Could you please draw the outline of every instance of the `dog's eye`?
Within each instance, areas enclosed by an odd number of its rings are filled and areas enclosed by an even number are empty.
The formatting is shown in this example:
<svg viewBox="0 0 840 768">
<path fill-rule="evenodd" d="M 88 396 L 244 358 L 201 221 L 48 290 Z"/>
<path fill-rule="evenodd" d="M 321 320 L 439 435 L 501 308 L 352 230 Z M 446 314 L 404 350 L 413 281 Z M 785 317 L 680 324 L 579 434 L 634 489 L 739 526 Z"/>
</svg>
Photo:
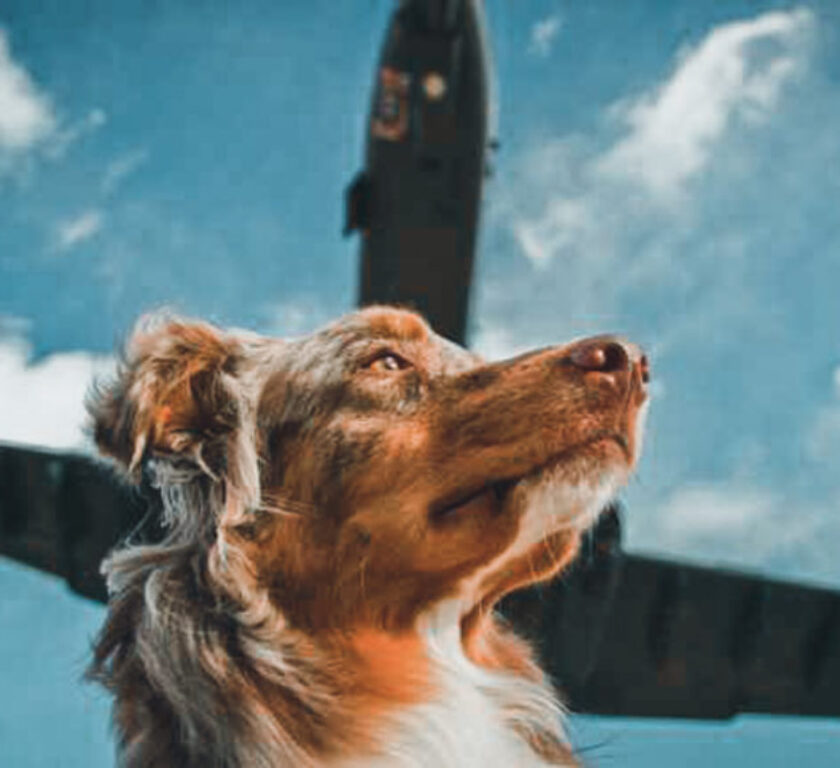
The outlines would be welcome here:
<svg viewBox="0 0 840 768">
<path fill-rule="evenodd" d="M 365 366 L 366 369 L 378 372 L 391 372 L 407 369 L 411 364 L 406 360 L 400 356 L 390 351 L 383 351 L 367 362 Z"/>
</svg>

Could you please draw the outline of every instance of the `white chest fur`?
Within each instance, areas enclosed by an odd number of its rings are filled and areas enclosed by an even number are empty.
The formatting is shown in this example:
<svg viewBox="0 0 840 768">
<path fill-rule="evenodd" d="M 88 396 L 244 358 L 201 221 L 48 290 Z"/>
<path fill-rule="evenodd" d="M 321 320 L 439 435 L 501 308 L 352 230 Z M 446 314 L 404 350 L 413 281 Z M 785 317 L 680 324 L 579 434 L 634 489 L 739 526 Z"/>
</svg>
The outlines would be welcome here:
<svg viewBox="0 0 840 768">
<path fill-rule="evenodd" d="M 388 717 L 380 737 L 381 751 L 378 755 L 340 761 L 334 768 L 542 768 L 548 765 L 530 747 L 521 734 L 536 726 L 557 733 L 562 733 L 562 711 L 547 688 L 509 673 L 489 671 L 473 664 L 463 652 L 458 624 L 446 621 L 447 607 L 442 606 L 424 624 L 423 630 L 433 667 L 438 694 L 433 700 L 409 707 Z"/>
</svg>

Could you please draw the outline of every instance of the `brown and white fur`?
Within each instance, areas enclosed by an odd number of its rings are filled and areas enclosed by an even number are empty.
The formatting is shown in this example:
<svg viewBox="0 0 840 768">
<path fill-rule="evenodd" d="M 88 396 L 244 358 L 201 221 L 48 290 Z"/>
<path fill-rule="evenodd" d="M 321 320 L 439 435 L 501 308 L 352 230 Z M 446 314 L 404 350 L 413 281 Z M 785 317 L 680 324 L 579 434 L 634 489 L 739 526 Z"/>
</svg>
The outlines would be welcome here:
<svg viewBox="0 0 840 768">
<path fill-rule="evenodd" d="M 90 404 L 97 444 L 135 483 L 146 477 L 161 494 L 166 535 L 161 543 L 118 548 L 104 563 L 110 594 L 108 618 L 97 641 L 91 674 L 113 691 L 121 766 L 282 767 L 540 766 L 577 764 L 563 731 L 562 708 L 527 646 L 493 612 L 494 603 L 512 590 L 550 578 L 574 558 L 581 535 L 626 479 L 638 456 L 648 365 L 636 347 L 610 337 L 597 337 L 491 364 L 434 334 L 420 317 L 404 310 L 376 307 L 356 312 L 303 339 L 284 341 L 219 330 L 205 324 L 171 320 L 148 321 L 133 334 L 116 380 L 98 390 Z"/>
</svg>

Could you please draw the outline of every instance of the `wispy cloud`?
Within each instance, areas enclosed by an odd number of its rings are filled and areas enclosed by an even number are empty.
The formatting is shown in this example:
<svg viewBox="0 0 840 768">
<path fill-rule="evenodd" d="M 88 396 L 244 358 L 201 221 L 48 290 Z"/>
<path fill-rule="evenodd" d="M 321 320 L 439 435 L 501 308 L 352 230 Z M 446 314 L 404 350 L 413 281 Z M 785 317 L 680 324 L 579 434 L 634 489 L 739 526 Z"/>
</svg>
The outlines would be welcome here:
<svg viewBox="0 0 840 768">
<path fill-rule="evenodd" d="M 90 240 L 100 232 L 103 226 L 104 216 L 99 209 L 90 209 L 60 223 L 57 229 L 56 249 L 62 252 L 68 251 L 85 242 Z"/>
<path fill-rule="evenodd" d="M 0 151 L 11 153 L 23 153 L 35 147 L 52 135 L 57 127 L 57 122 L 51 102 L 48 96 L 40 90 L 24 67 L 13 59 L 7 33 L 0 27 Z"/>
<path fill-rule="evenodd" d="M 658 88 L 619 105 L 614 110 L 629 132 L 595 163 L 596 173 L 638 184 L 661 200 L 673 199 L 687 181 L 701 172 L 709 163 L 716 143 L 722 138 L 733 121 L 739 118 L 756 122 L 766 119 L 776 106 L 783 88 L 802 68 L 807 56 L 809 35 L 814 23 L 813 14 L 804 8 L 787 12 L 770 12 L 749 20 L 734 22 L 717 27 L 696 47 L 683 55 L 672 76 Z"/>
<path fill-rule="evenodd" d="M 268 334 L 286 338 L 301 336 L 316 330 L 335 318 L 335 312 L 327 308 L 322 301 L 315 296 L 300 295 L 263 307 L 263 315 L 264 319 L 261 325 L 261 331 Z"/>
<path fill-rule="evenodd" d="M 62 158 L 72 146 L 84 138 L 95 133 L 107 124 L 107 113 L 100 108 L 94 108 L 81 118 L 62 126 L 56 130 L 45 148 L 45 152 L 48 157 L 54 160 Z"/>
<path fill-rule="evenodd" d="M 527 350 L 529 345 L 521 341 L 517 342 L 513 333 L 508 327 L 498 324 L 492 324 L 484 321 L 474 331 L 471 338 L 471 348 L 487 360 L 492 361 L 507 359 Z"/>
<path fill-rule="evenodd" d="M 721 24 L 677 55 L 662 78 L 602 109 L 588 134 L 542 133 L 508 167 L 508 181 L 492 191 L 474 322 L 474 344 L 489 357 L 506 357 L 523 348 L 555 343 L 586 333 L 619 331 L 644 344 L 654 361 L 654 380 L 664 377 L 669 391 L 652 407 L 651 437 L 639 481 L 628 489 L 627 541 L 631 547 L 805 577 L 840 578 L 840 567 L 829 542 L 840 537 L 840 484 L 835 477 L 840 448 L 840 383 L 840 371 L 825 380 L 824 408 L 817 417 L 810 377 L 837 349 L 829 333 L 810 333 L 808 322 L 828 325 L 838 314 L 823 302 L 811 307 L 816 287 L 836 276 L 834 253 L 840 245 L 832 219 L 809 214 L 840 193 L 840 183 L 830 171 L 840 158 L 834 129 L 840 110 L 836 89 L 825 82 L 826 55 L 814 13 L 797 8 Z"/>
<path fill-rule="evenodd" d="M 31 358 L 31 350 L 21 324 L 10 330 L 8 322 L 5 333 L 0 327 L 0 441 L 43 446 L 58 449 L 73 449 L 86 447 L 84 397 L 95 376 L 111 371 L 115 364 L 110 358 L 83 352 L 54 354 L 34 363 Z"/>
<path fill-rule="evenodd" d="M 752 538 L 753 552 L 761 558 L 767 548 L 775 546 L 779 540 L 769 523 L 777 505 L 777 499 L 769 491 L 746 487 L 739 487 L 730 483 L 706 483 L 702 484 L 688 484 L 675 491 L 663 504 L 660 511 L 660 541 L 672 552 L 676 547 L 696 551 L 698 546 L 714 545 L 717 552 L 725 552 L 737 547 L 740 558 L 745 536 Z M 756 543 L 760 552 L 755 552 Z"/>
<path fill-rule="evenodd" d="M 106 113 L 100 108 L 91 109 L 85 116 L 74 121 L 59 118 L 51 97 L 33 78 L 23 65 L 14 59 L 8 35 L 0 26 L 0 175 L 6 175 L 31 167 L 32 158 L 43 157 L 54 160 L 61 159 L 73 144 L 101 128 L 107 121 Z"/>
<path fill-rule="evenodd" d="M 544 141 L 522 164 L 521 175 L 531 194 L 522 194 L 520 183 L 506 213 L 512 233 L 523 254 L 536 266 L 543 266 L 558 256 L 585 252 L 589 259 L 606 259 L 615 249 L 617 240 L 625 242 L 631 232 L 666 215 L 676 226 L 685 210 L 674 210 L 685 201 L 686 185 L 711 167 L 717 148 L 737 122 L 754 124 L 767 119 L 778 104 L 785 85 L 806 66 L 810 51 L 809 40 L 815 17 L 809 10 L 767 13 L 750 20 L 728 23 L 712 30 L 697 46 L 682 53 L 671 76 L 643 93 L 616 102 L 606 110 L 624 129 L 605 148 L 586 138 L 565 136 Z M 541 199 L 543 209 L 536 214 L 526 208 Z"/>
<path fill-rule="evenodd" d="M 531 28 L 529 46 L 529 53 L 542 57 L 546 57 L 550 54 L 555 40 L 562 27 L 562 18 L 557 14 L 553 14 L 534 23 Z"/>
<path fill-rule="evenodd" d="M 147 148 L 138 148 L 117 157 L 107 165 L 101 181 L 101 189 L 104 195 L 111 195 L 130 177 L 134 174 L 148 162 L 150 154 Z"/>
<path fill-rule="evenodd" d="M 829 464 L 833 467 L 840 466 L 840 365 L 833 370 L 831 380 L 832 390 L 832 396 L 829 401 L 817 410 L 814 420 L 807 432 L 805 448 L 808 456 L 815 461 Z"/>
<path fill-rule="evenodd" d="M 837 560 L 819 543 L 825 539 L 834 540 L 840 533 L 840 520 L 837 515 L 840 504 L 840 495 L 836 494 L 821 504 L 793 500 L 781 492 L 736 481 L 724 480 L 684 484 L 651 509 L 635 511 L 644 518 L 637 527 L 645 529 L 635 536 L 634 548 L 667 552 L 668 556 L 736 568 L 770 572 L 788 578 L 834 582 L 838 576 Z"/>
</svg>

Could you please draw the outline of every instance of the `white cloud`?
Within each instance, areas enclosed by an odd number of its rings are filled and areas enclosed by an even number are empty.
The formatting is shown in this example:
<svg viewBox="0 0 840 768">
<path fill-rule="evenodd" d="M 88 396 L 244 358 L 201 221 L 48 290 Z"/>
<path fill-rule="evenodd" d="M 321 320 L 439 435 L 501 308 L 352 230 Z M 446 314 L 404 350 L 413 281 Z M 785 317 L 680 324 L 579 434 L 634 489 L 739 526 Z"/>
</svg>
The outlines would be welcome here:
<svg viewBox="0 0 840 768">
<path fill-rule="evenodd" d="M 657 89 L 617 106 L 615 110 L 630 131 L 595 164 L 596 173 L 638 184 L 660 199 L 667 200 L 680 192 L 684 184 L 703 170 L 712 159 L 714 147 L 738 117 L 754 122 L 764 120 L 776 106 L 783 88 L 802 67 L 808 52 L 809 33 L 814 23 L 813 13 L 804 9 L 764 13 L 753 19 L 725 24 L 711 31 L 697 47 L 684 54 L 673 75 Z"/>
<path fill-rule="evenodd" d="M 471 337 L 470 348 L 489 361 L 495 361 L 507 359 L 527 350 L 530 346 L 517 343 L 511 330 L 501 326 L 485 323 L 480 324 Z"/>
<path fill-rule="evenodd" d="M 740 537 L 754 530 L 772 514 L 776 501 L 772 494 L 765 491 L 735 487 L 725 484 L 689 484 L 675 491 L 662 507 L 662 536 L 673 544 L 685 544 L 692 545 L 699 541 L 707 541 L 722 538 Z"/>
<path fill-rule="evenodd" d="M 24 336 L 17 332 L 0 338 L 0 440 L 9 442 L 42 446 L 57 449 L 74 449 L 86 447 L 84 397 L 95 376 L 110 372 L 115 365 L 112 359 L 83 352 L 53 354 L 37 362 L 31 362 L 31 349 Z"/>
<path fill-rule="evenodd" d="M 102 192 L 107 195 L 114 193 L 125 181 L 147 163 L 150 156 L 149 151 L 143 147 L 126 153 L 114 159 L 108 164 L 102 177 L 101 186 Z"/>
<path fill-rule="evenodd" d="M 57 230 L 57 241 L 56 246 L 59 251 L 68 251 L 96 236 L 102 229 L 104 218 L 102 212 L 96 209 L 90 209 L 60 223 Z"/>
<path fill-rule="evenodd" d="M 584 199 L 557 198 L 549 203 L 542 218 L 536 221 L 519 221 L 514 224 L 514 233 L 526 257 L 537 267 L 547 265 L 554 253 L 562 252 L 574 247 L 597 224 L 593 219 L 591 208 Z"/>
<path fill-rule="evenodd" d="M 833 370 L 831 379 L 833 397 L 830 402 L 817 410 L 815 417 L 807 433 L 805 445 L 806 452 L 810 459 L 836 466 L 840 465 L 840 365 Z"/>
<path fill-rule="evenodd" d="M 808 456 L 814 460 L 832 462 L 836 467 L 840 461 L 840 404 L 820 409 L 808 436 L 806 446 Z"/>
<path fill-rule="evenodd" d="M 813 427 L 813 398 L 807 373 L 836 351 L 829 333 L 809 332 L 808 323 L 834 328 L 837 313 L 819 288 L 835 274 L 836 228 L 821 206 L 838 195 L 836 126 L 840 101 L 826 68 L 831 63 L 809 10 L 764 14 L 714 28 L 676 59 L 668 76 L 606 110 L 589 134 L 541 134 L 509 166 L 507 183 L 493 189 L 477 287 L 476 346 L 491 357 L 591 333 L 617 330 L 644 345 L 654 361 L 654 382 L 667 375 L 668 391 L 652 409 L 651 435 L 640 477 L 628 490 L 627 542 L 632 548 L 805 578 L 840 579 L 836 543 L 840 538 L 840 370 L 824 380 L 825 409 Z"/>
<path fill-rule="evenodd" d="M 63 126 L 55 132 L 45 150 L 48 157 L 55 160 L 63 157 L 71 146 L 85 137 L 94 134 L 107 123 L 107 114 L 101 108 L 94 108 L 83 117 L 69 124 Z"/>
<path fill-rule="evenodd" d="M 553 14 L 534 23 L 531 29 L 530 35 L 529 52 L 534 55 L 546 57 L 550 54 L 553 44 L 562 26 L 562 21 L 559 15 Z"/>
<path fill-rule="evenodd" d="M 0 27 L 0 150 L 11 153 L 21 153 L 31 149 L 51 136 L 56 129 L 56 120 L 51 102 L 47 95 L 41 92 L 25 69 L 13 59 L 6 32 Z"/>
<path fill-rule="evenodd" d="M 261 325 L 260 332 L 285 338 L 296 337 L 313 332 L 335 318 L 340 309 L 331 311 L 316 297 L 303 295 L 263 307 L 264 321 Z"/>
<path fill-rule="evenodd" d="M 836 537 L 840 532 L 840 524 L 837 520 L 838 505 L 820 506 L 803 502 L 796 503 L 781 493 L 739 482 L 724 480 L 684 484 L 651 509 L 633 509 L 632 549 L 667 553 L 668 556 L 743 569 L 772 572 L 776 576 L 832 581 L 838 578 L 837 562 L 821 544 L 825 537 Z"/>
<path fill-rule="evenodd" d="M 0 176 L 11 175 L 29 170 L 33 157 L 44 157 L 54 160 L 62 158 L 70 147 L 80 139 L 95 132 L 107 122 L 107 116 L 102 109 L 96 108 L 89 111 L 84 117 L 68 123 L 58 117 L 52 99 L 36 82 L 24 66 L 14 59 L 6 31 L 0 26 Z"/>
<path fill-rule="evenodd" d="M 642 93 L 606 108 L 606 113 L 618 118 L 623 130 L 607 144 L 579 136 L 561 136 L 542 141 L 521 160 L 510 193 L 497 192 L 497 211 L 523 254 L 534 266 L 543 268 L 561 257 L 571 273 L 569 277 L 579 288 L 574 299 L 588 300 L 587 283 L 600 292 L 599 305 L 604 306 L 617 286 L 605 280 L 615 268 L 616 255 L 640 237 L 659 229 L 658 245 L 640 249 L 622 263 L 623 283 L 640 283 L 661 271 L 662 259 L 668 259 L 692 218 L 688 184 L 710 171 L 726 140 L 754 128 L 755 123 L 768 120 L 778 106 L 784 87 L 808 62 L 814 15 L 808 10 L 766 13 L 752 19 L 725 24 L 711 30 L 695 48 L 683 52 L 671 76 Z M 586 268 L 578 273 L 575 259 L 586 258 Z M 728 250 L 744 250 L 735 242 L 726 245 Z"/>
</svg>

